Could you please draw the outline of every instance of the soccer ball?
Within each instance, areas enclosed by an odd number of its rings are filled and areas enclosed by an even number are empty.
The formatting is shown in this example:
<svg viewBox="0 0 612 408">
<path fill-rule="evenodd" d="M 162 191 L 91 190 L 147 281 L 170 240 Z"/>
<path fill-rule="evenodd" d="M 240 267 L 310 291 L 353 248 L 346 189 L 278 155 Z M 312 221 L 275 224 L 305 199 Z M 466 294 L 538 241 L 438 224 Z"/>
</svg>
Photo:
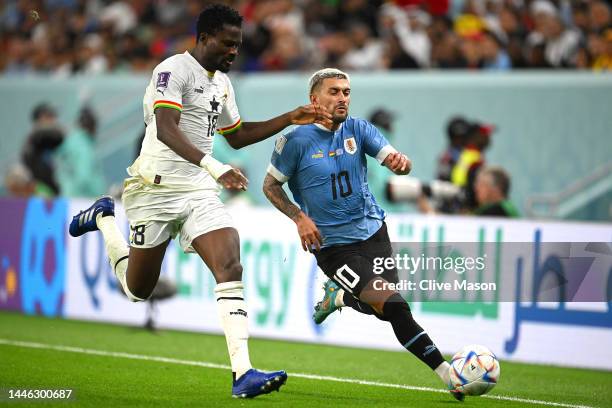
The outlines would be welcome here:
<svg viewBox="0 0 612 408">
<path fill-rule="evenodd" d="M 468 345 L 454 355 L 450 364 L 450 375 L 451 385 L 457 390 L 467 395 L 477 396 L 482 395 L 490 391 L 496 384 L 500 375 L 500 365 L 495 355 L 487 348 L 481 345 Z"/>
</svg>

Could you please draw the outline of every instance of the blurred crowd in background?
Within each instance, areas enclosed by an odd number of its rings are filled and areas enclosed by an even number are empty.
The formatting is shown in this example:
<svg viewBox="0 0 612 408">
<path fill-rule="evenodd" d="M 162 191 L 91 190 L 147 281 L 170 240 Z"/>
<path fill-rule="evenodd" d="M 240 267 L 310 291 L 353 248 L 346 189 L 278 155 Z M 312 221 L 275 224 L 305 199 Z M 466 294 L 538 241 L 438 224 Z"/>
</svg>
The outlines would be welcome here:
<svg viewBox="0 0 612 408">
<path fill-rule="evenodd" d="M 492 142 L 492 136 L 496 129 L 494 125 L 468 119 L 462 116 L 450 117 L 446 126 L 447 146 L 437 159 L 436 173 L 431 186 L 415 178 L 403 176 L 393 176 L 387 168 L 379 165 L 376 159 L 368 156 L 368 184 L 378 203 L 388 212 L 410 211 L 411 206 L 424 213 L 466 214 L 517 217 L 519 212 L 509 200 L 510 186 L 510 176 L 503 168 L 486 164 L 485 154 Z M 47 102 L 41 102 L 31 111 L 31 129 L 22 148 L 20 156 L 5 175 L 4 186 L 8 195 L 15 197 L 96 197 L 108 193 L 120 200 L 122 192 L 121 185 L 107 185 L 101 163 L 96 153 L 97 114 L 87 104 L 81 108 L 75 124 L 67 130 L 59 121 L 56 109 Z M 248 176 L 244 166 L 251 158 L 247 150 L 233 150 L 222 137 L 216 137 L 214 147 L 214 155 L 218 159 L 240 169 Z M 396 138 L 394 124 L 396 116 L 383 107 L 372 110 L 367 118 L 393 144 Z M 250 190 L 234 192 L 223 190 L 223 201 L 230 207 L 252 206 L 254 202 Z M 139 155 L 144 133 L 135 143 L 135 158 Z"/>
<path fill-rule="evenodd" d="M 497 70 L 528 68 L 568 68 L 598 70 L 612 70 L 612 28 L 610 0 L 295 0 L 243 0 L 225 2 L 239 10 L 244 17 L 244 34 L 240 57 L 233 68 L 244 72 L 318 69 L 323 66 L 336 66 L 345 70 L 438 69 L 459 68 Z M 203 7 L 210 2 L 198 0 L 171 1 L 167 0 L 5 0 L 0 15 L 0 70 L 6 75 L 41 73 L 60 76 L 125 72 L 148 72 L 164 58 L 193 46 L 196 20 Z"/>
<path fill-rule="evenodd" d="M 96 155 L 95 142 L 98 120 L 95 112 L 88 106 L 82 106 L 74 126 L 68 130 L 59 122 L 56 109 L 46 101 L 35 106 L 31 113 L 31 130 L 26 139 L 19 158 L 10 167 L 5 177 L 4 184 L 9 195 L 20 197 L 38 196 L 49 198 L 61 195 L 68 197 L 94 197 L 107 193 L 108 189 L 100 161 Z"/>
</svg>

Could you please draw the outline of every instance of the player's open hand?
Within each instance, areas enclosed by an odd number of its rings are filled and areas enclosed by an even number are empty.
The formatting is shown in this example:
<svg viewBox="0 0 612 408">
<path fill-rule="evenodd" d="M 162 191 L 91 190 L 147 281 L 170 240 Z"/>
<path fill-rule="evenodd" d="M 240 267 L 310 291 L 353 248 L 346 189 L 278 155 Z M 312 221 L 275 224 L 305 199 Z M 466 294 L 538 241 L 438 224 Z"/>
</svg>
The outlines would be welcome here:
<svg viewBox="0 0 612 408">
<path fill-rule="evenodd" d="M 403 154 L 399 152 L 391 153 L 385 158 L 383 164 L 387 167 L 394 173 L 398 175 L 406 175 L 410 173 L 412 165 L 411 161 Z"/>
<path fill-rule="evenodd" d="M 223 174 L 219 177 L 217 181 L 225 188 L 231 190 L 246 190 L 249 182 L 247 178 L 244 176 L 240 170 L 236 168 L 232 168 L 232 169 Z"/>
<path fill-rule="evenodd" d="M 306 251 L 313 252 L 313 249 L 318 251 L 320 249 L 322 241 L 321 235 L 318 229 L 312 220 L 306 215 L 301 211 L 295 220 L 298 230 L 299 235 L 303 250 Z"/>
<path fill-rule="evenodd" d="M 301 125 L 313 123 L 319 123 L 327 127 L 331 127 L 332 123 L 332 114 L 326 111 L 323 107 L 317 104 L 311 104 L 303 106 L 297 108 L 290 113 L 291 123 L 297 125 Z"/>
</svg>

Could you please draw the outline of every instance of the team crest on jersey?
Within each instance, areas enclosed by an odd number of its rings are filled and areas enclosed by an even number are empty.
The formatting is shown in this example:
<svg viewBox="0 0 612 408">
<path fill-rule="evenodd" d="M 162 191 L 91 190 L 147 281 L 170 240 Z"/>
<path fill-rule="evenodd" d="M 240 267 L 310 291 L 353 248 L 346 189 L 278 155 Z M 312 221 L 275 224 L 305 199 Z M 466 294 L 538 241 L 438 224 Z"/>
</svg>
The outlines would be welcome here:
<svg viewBox="0 0 612 408">
<path fill-rule="evenodd" d="M 158 75 L 156 85 L 156 89 L 162 93 L 163 95 L 163 91 L 168 87 L 171 74 L 171 72 L 165 71 L 167 72 L 162 72 L 158 73 Z"/>
<path fill-rule="evenodd" d="M 275 149 L 276 153 L 280 155 L 282 152 L 287 140 L 285 136 L 281 135 L 276 139 L 275 145 Z"/>
<path fill-rule="evenodd" d="M 356 142 L 354 137 L 350 137 L 350 138 L 344 140 L 344 150 L 348 153 L 352 155 L 356 153 L 357 151 L 357 147 Z"/>
</svg>

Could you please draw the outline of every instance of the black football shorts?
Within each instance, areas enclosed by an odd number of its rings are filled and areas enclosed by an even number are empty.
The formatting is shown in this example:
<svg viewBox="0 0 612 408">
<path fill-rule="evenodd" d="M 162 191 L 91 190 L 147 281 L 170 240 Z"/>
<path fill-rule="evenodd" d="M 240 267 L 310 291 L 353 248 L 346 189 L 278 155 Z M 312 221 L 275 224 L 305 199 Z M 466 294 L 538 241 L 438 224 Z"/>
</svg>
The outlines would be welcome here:
<svg viewBox="0 0 612 408">
<path fill-rule="evenodd" d="M 345 290 L 357 297 L 368 282 L 377 277 L 383 277 L 387 282 L 398 283 L 398 274 L 395 266 L 389 269 L 385 269 L 379 265 L 375 266 L 375 258 L 385 258 L 392 257 L 392 246 L 388 235 L 386 223 L 383 222 L 382 226 L 376 233 L 366 240 L 350 244 L 327 247 L 315 253 L 318 265 L 325 274 Z"/>
</svg>

